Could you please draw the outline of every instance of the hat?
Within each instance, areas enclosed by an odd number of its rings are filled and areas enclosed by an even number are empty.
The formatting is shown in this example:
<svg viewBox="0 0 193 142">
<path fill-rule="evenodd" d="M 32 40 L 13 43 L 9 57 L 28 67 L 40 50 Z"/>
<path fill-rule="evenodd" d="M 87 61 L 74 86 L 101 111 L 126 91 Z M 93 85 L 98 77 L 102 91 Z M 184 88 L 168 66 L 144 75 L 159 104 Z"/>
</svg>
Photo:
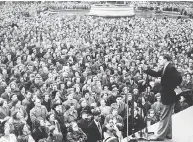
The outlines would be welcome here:
<svg viewBox="0 0 193 142">
<path fill-rule="evenodd" d="M 98 109 L 94 109 L 92 113 L 94 116 L 97 116 L 101 114 L 101 111 Z"/>
<path fill-rule="evenodd" d="M 89 113 L 85 110 L 82 110 L 80 114 L 82 116 L 83 114 L 87 114 Z"/>
<path fill-rule="evenodd" d="M 114 91 L 118 91 L 118 87 L 116 85 L 114 86 L 113 84 L 112 90 Z"/>
</svg>

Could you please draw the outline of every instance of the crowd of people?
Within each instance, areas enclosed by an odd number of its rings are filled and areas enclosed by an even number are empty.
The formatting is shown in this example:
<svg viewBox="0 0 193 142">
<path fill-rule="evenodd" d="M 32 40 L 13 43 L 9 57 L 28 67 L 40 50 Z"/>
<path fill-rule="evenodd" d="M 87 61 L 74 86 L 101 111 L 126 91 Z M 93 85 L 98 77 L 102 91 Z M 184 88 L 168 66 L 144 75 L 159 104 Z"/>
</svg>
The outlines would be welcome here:
<svg viewBox="0 0 193 142">
<path fill-rule="evenodd" d="M 159 10 L 163 12 L 163 11 L 172 12 L 177 12 L 182 15 L 193 17 L 193 6 L 192 4 L 187 2 L 186 4 L 186 2 L 182 3 L 178 2 L 180 3 L 164 2 L 133 2 L 134 6 L 135 4 L 135 9 L 142 10 L 149 10 L 153 11 L 151 10 L 159 11 Z"/>
<path fill-rule="evenodd" d="M 67 10 L 72 9 L 70 10 L 75 9 L 81 9 L 83 10 L 90 9 L 90 7 L 93 2 L 88 2 L 84 1 L 86 2 L 83 1 L 79 2 L 73 2 L 67 1 L 69 2 L 47 2 L 47 5 L 48 3 L 49 8 L 56 10 L 65 9 L 69 9 Z M 98 3 L 96 2 L 94 2 L 94 3 Z"/>
<path fill-rule="evenodd" d="M 119 140 L 127 136 L 127 125 L 129 135 L 140 130 L 146 126 L 158 122 L 162 108 L 160 90 L 160 78 L 149 77 L 143 73 L 143 67 L 150 64 L 152 69 L 159 70 L 160 68 L 157 63 L 158 58 L 160 54 L 166 53 L 171 55 L 173 59 L 173 63 L 183 76 L 183 81 L 180 87 L 191 90 L 193 85 L 193 19 L 175 19 L 167 17 L 161 18 L 151 17 L 153 18 L 133 17 L 108 19 L 100 17 L 85 16 L 37 17 L 29 18 L 23 17 L 18 13 L 13 14 L 7 9 L 5 5 L 1 5 L 2 16 L 0 24 L 0 92 L 0 141 L 3 142 L 50 142 L 54 141 L 61 142 L 94 142 L 119 138 Z M 175 113 L 176 113 L 190 106 L 186 101 L 185 97 L 181 96 L 175 107 Z M 25 5 L 20 4 L 20 9 Z"/>
</svg>

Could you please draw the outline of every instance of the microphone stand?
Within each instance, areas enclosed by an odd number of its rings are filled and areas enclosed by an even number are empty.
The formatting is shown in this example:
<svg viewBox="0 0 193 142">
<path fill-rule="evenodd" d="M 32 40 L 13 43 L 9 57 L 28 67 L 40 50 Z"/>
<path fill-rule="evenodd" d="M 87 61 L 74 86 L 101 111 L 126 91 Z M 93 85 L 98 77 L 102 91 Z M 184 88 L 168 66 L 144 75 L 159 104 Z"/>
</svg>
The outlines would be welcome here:
<svg viewBox="0 0 193 142">
<path fill-rule="evenodd" d="M 139 136 L 138 140 L 144 140 L 148 141 L 148 133 L 147 122 L 147 118 L 145 121 L 145 128 L 141 129 L 139 132 Z M 146 89 L 149 83 L 149 77 L 147 73 L 147 76 L 145 85 Z M 140 101 L 141 105 L 140 103 L 141 107 L 140 114 L 142 118 L 142 106 L 143 108 L 142 100 L 141 98 L 141 102 Z M 142 94 L 141 90 L 140 92 L 140 95 L 141 97 L 142 98 Z M 146 93 L 148 93 L 148 90 L 146 90 Z M 146 113 L 147 115 L 147 112 Z"/>
<path fill-rule="evenodd" d="M 132 97 L 132 105 L 131 110 L 132 114 L 131 112 L 132 122 L 132 135 L 130 141 L 131 142 L 138 142 L 138 140 L 135 134 L 134 127 L 134 94 Z M 133 88 L 134 83 L 134 79 L 132 85 Z"/>
<path fill-rule="evenodd" d="M 127 142 L 129 142 L 128 132 L 129 132 L 128 125 L 129 123 L 128 117 L 129 117 L 129 106 L 128 106 L 129 104 L 128 104 L 128 92 L 127 92 L 127 123 L 126 124 L 127 124 Z M 128 91 L 128 90 L 127 90 Z"/>
</svg>

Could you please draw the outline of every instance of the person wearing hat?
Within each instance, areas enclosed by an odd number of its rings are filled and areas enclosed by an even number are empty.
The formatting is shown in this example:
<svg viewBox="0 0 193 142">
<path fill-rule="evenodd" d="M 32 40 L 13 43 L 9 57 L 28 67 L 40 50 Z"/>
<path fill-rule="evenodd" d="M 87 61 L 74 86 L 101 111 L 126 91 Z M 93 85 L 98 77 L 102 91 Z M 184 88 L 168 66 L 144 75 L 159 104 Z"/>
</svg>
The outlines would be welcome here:
<svg viewBox="0 0 193 142">
<path fill-rule="evenodd" d="M 157 134 L 154 136 L 156 137 L 151 140 L 159 141 L 160 140 L 164 140 L 165 138 L 172 139 L 172 115 L 176 101 L 177 101 L 177 97 L 175 92 L 174 89 L 181 84 L 182 80 L 181 74 L 180 74 L 174 66 L 170 63 L 172 59 L 171 58 L 168 54 L 164 54 L 159 56 L 158 64 L 162 67 L 162 69 L 158 71 L 154 71 L 149 68 L 145 67 L 144 73 L 154 77 L 161 77 L 161 91 L 160 89 L 161 95 L 161 100 L 163 104 L 163 109 L 161 113 L 161 117 Z"/>
<path fill-rule="evenodd" d="M 102 140 L 103 136 L 102 129 L 101 125 L 102 127 L 100 120 L 101 122 L 101 114 L 100 109 L 95 108 L 93 111 L 93 113 L 92 113 L 94 118 L 88 126 L 88 142 L 96 142 Z"/>
</svg>

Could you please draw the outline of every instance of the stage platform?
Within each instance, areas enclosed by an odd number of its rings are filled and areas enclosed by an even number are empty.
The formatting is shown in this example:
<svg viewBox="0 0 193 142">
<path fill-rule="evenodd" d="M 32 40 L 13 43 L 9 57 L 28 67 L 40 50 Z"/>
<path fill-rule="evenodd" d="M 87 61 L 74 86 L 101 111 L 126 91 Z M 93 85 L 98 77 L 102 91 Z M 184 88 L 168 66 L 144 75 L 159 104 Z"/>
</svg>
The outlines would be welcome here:
<svg viewBox="0 0 193 142">
<path fill-rule="evenodd" d="M 186 109 L 185 110 L 173 115 L 172 118 L 172 126 L 173 136 L 172 140 L 166 139 L 163 141 L 161 142 L 193 142 L 193 106 L 190 107 Z M 158 128 L 159 122 L 149 127 L 148 128 L 149 131 L 154 132 L 156 133 Z M 122 142 L 127 142 L 127 138 L 124 138 Z M 143 140 L 137 140 L 140 142 L 146 142 Z M 148 137 L 151 138 L 151 135 Z M 153 142 L 155 141 L 150 141 Z"/>
</svg>

